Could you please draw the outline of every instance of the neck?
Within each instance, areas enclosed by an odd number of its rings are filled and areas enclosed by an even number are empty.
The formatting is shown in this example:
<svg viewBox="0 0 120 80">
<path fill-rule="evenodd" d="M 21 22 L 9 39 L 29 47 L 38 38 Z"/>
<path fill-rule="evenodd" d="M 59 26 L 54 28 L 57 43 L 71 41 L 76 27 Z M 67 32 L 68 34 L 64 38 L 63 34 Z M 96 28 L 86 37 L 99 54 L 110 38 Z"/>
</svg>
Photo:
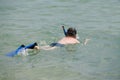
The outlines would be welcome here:
<svg viewBox="0 0 120 80">
<path fill-rule="evenodd" d="M 71 38 L 75 38 L 76 40 L 76 36 L 67 36 L 65 37 Z"/>
</svg>

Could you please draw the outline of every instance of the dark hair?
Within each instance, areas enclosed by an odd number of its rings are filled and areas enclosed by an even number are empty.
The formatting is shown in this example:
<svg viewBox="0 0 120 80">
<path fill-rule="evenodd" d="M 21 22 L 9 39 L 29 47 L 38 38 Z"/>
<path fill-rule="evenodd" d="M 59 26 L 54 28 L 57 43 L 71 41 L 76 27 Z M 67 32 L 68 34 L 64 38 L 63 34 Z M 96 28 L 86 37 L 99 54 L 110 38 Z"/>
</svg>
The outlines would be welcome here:
<svg viewBox="0 0 120 80">
<path fill-rule="evenodd" d="M 70 36 L 76 38 L 76 36 L 77 32 L 75 28 L 68 28 L 67 32 L 67 36 Z"/>
</svg>

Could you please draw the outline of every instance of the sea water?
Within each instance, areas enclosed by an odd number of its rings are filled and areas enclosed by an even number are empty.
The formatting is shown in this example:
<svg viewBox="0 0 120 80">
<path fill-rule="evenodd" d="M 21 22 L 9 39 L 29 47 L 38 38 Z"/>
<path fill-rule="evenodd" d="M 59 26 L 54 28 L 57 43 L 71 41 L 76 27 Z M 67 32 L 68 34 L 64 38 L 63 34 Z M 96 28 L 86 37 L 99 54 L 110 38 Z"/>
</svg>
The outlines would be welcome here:
<svg viewBox="0 0 120 80">
<path fill-rule="evenodd" d="M 120 80 L 120 0 L 0 0 L 0 80 Z M 56 42 L 64 36 L 61 26 L 65 26 L 66 29 L 70 27 L 76 27 L 79 38 L 80 44 L 74 45 L 68 45 L 64 47 L 48 51 L 42 50 L 36 53 L 30 52 L 31 55 L 27 56 L 20 56 L 10 57 L 4 56 L 8 53 L 18 48 L 22 44 L 27 45 L 36 42 L 41 46 L 47 45 L 53 42 Z M 90 39 L 86 45 L 83 45 L 85 39 Z"/>
</svg>

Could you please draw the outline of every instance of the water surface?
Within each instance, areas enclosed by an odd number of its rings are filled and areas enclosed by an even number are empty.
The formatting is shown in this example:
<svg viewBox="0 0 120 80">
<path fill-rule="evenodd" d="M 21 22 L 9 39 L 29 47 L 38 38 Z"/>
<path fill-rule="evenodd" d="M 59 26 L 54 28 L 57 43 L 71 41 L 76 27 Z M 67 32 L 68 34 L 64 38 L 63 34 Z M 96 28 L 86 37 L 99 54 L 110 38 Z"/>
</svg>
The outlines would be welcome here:
<svg viewBox="0 0 120 80">
<path fill-rule="evenodd" d="M 120 54 L 120 26 L 119 28 L 120 22 L 120 0 L 0 0 L 0 57 L 0 80 L 120 80 L 120 64 L 119 60 Z M 12 58 L 6 57 L 5 54 L 11 51 L 16 49 L 19 45 L 24 44 L 26 45 L 37 41 L 40 45 L 44 45 L 52 43 L 57 41 L 64 36 L 61 26 L 64 25 L 66 29 L 69 27 L 74 27 L 77 29 L 79 37 L 81 44 L 73 45 L 69 45 L 62 48 L 58 48 L 54 50 L 48 51 L 41 50 L 36 54 L 24 57 L 20 57 L 20 56 Z M 82 44 L 86 38 L 91 39 L 86 46 L 82 45 Z"/>
</svg>

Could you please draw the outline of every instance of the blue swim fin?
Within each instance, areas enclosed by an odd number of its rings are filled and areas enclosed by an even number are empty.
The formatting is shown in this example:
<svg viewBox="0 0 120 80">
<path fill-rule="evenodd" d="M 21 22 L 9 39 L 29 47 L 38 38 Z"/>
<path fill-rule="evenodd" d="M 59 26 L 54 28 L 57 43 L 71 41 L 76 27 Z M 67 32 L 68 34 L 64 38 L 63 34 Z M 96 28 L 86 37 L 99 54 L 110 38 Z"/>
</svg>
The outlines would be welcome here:
<svg viewBox="0 0 120 80">
<path fill-rule="evenodd" d="M 19 52 L 25 48 L 24 44 L 23 46 L 22 44 L 21 46 L 16 49 L 16 50 L 6 54 L 6 56 L 13 57 L 19 53 Z"/>
<path fill-rule="evenodd" d="M 34 47 L 38 45 L 36 42 L 35 43 L 27 45 L 26 47 L 25 45 L 25 49 L 34 49 Z"/>
</svg>

